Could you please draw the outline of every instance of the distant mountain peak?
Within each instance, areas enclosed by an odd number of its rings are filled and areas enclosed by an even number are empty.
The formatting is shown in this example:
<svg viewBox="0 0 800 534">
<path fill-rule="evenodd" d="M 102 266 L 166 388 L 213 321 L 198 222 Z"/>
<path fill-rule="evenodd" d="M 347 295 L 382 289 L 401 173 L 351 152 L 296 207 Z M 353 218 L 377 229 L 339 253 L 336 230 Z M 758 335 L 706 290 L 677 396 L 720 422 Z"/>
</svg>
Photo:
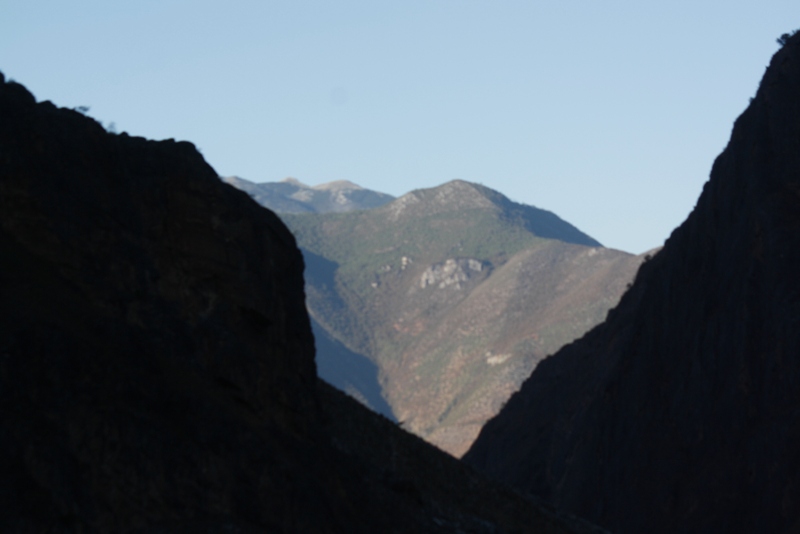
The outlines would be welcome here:
<svg viewBox="0 0 800 534">
<path fill-rule="evenodd" d="M 313 186 L 312 189 L 320 191 L 327 191 L 350 190 L 364 190 L 364 188 L 350 181 L 346 180 L 338 180 Z"/>
<path fill-rule="evenodd" d="M 410 192 L 391 203 L 385 208 L 390 214 L 391 219 L 396 220 L 408 216 L 412 217 L 427 213 L 454 211 L 473 209 L 490 209 L 498 206 L 479 190 L 475 184 L 461 180 L 454 180 L 432 188 L 417 189 Z"/>
<path fill-rule="evenodd" d="M 529 231 L 540 237 L 591 246 L 602 246 L 599 242 L 579 230 L 553 213 L 536 207 L 514 202 L 499 192 L 482 185 L 462 180 L 456 179 L 436 187 L 414 190 L 388 204 L 381 209 L 386 210 L 389 220 L 396 221 L 447 213 L 471 210 L 487 210 L 497 212 L 501 217 L 511 220 L 515 220 Z"/>
<path fill-rule="evenodd" d="M 487 207 L 497 204 L 485 193 L 491 192 L 502 197 L 499 193 L 483 187 L 477 184 L 461 180 L 453 180 L 433 189 L 435 193 L 434 199 L 438 202 L 443 203 L 469 204 L 465 207 Z"/>
<path fill-rule="evenodd" d="M 284 183 L 293 185 L 302 188 L 307 188 L 311 187 L 307 185 L 297 179 L 293 177 L 288 177 L 277 183 Z"/>
<path fill-rule="evenodd" d="M 246 192 L 261 205 L 279 213 L 311 213 L 344 212 L 367 209 L 378 207 L 394 200 L 394 196 L 366 189 L 348 180 L 340 180 L 314 186 L 309 186 L 292 177 L 287 178 L 279 182 L 254 183 L 237 177 L 221 178 L 226 183 Z"/>
</svg>

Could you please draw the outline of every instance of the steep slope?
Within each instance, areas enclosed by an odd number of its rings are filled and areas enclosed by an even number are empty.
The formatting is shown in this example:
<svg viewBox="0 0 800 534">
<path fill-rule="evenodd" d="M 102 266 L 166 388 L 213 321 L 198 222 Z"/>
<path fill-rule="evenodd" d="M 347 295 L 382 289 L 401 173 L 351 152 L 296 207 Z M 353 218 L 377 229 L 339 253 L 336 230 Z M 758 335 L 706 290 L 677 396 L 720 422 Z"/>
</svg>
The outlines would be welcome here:
<svg viewBox="0 0 800 534">
<path fill-rule="evenodd" d="M 393 412 L 383 396 L 379 380 L 379 369 L 373 362 L 364 356 L 350 350 L 319 325 L 316 320 L 312 319 L 312 331 L 315 339 L 316 351 L 316 359 L 319 376 L 332 385 L 356 399 L 365 406 L 391 420 L 395 420 Z"/>
<path fill-rule="evenodd" d="M 600 247 L 598 243 L 550 212 L 518 204 L 483 186 L 456 180 L 436 188 L 414 191 L 378 209 L 346 214 L 282 215 L 304 249 L 309 312 L 328 338 L 337 342 L 336 355 L 320 352 L 330 364 L 320 368 L 320 376 L 341 387 L 343 376 L 361 377 L 360 384 L 348 383 L 343 387 L 373 407 L 383 401 L 374 395 L 381 390 L 393 414 L 410 430 L 458 457 L 465 452 L 486 420 L 495 414 L 541 359 L 601 321 L 632 278 L 642 258 Z M 364 380 L 371 376 L 368 361 L 378 369 L 377 382 Z"/>
<path fill-rule="evenodd" d="M 46 102 L 39 105 L 25 88 L 0 76 L 0 473 L 0 532 L 594 532 L 595 528 L 555 513 L 494 484 L 316 380 L 312 336 L 304 306 L 302 258 L 291 234 L 275 215 L 221 181 L 189 142 L 157 141 L 107 133 L 96 121 Z"/>
<path fill-rule="evenodd" d="M 344 212 L 378 207 L 394 200 L 393 196 L 363 188 L 351 182 L 342 180 L 314 186 L 308 186 L 293 178 L 289 178 L 280 182 L 255 183 L 237 177 L 223 177 L 223 181 L 247 193 L 261 205 L 277 212 L 286 213 L 311 213 Z"/>
<path fill-rule="evenodd" d="M 547 499 L 560 508 L 585 516 L 617 532 L 790 532 L 800 528 L 800 285 L 800 35 L 793 37 L 773 58 L 755 97 L 735 123 L 729 144 L 718 158 L 694 210 L 653 259 L 642 266 L 633 285 L 605 323 L 541 364 L 496 418 L 489 422 L 465 459 L 493 475 Z"/>
</svg>

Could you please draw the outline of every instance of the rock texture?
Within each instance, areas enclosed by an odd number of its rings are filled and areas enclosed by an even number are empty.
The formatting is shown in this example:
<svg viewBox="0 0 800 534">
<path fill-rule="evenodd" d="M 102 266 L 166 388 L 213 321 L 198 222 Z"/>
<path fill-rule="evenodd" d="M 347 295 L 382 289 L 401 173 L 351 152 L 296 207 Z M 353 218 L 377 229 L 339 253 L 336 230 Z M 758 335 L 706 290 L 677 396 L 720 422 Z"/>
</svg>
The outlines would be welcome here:
<svg viewBox="0 0 800 534">
<path fill-rule="evenodd" d="M 796 35 L 774 56 L 752 103 L 736 121 L 728 146 L 717 159 L 695 209 L 654 258 L 642 266 L 633 285 L 604 324 L 543 362 L 497 417 L 488 423 L 465 459 L 489 473 L 548 500 L 561 509 L 580 514 L 616 532 L 795 532 L 800 527 L 800 335 L 800 36 Z"/>
<path fill-rule="evenodd" d="M 541 359 L 579 336 L 604 319 L 609 308 L 615 305 L 644 257 L 605 248 L 549 211 L 514 203 L 496 191 L 458 179 L 434 188 L 414 191 L 380 208 L 350 213 L 281 215 L 297 237 L 306 259 L 306 287 L 309 311 L 316 327 L 320 376 L 388 417 L 395 416 L 404 427 L 457 457 L 467 450 L 485 422 L 499 410 Z"/>
<path fill-rule="evenodd" d="M 304 306 L 303 261 L 291 234 L 274 214 L 260 207 L 245 194 L 223 184 L 190 143 L 110 135 L 92 119 L 46 102 L 38 104 L 24 87 L 0 78 L 0 474 L 0 532 L 596 532 L 593 527 L 553 512 L 496 485 L 318 381 L 315 371 L 313 339 Z"/>
<path fill-rule="evenodd" d="M 313 186 L 309 186 L 293 178 L 288 178 L 280 182 L 254 183 L 238 177 L 223 177 L 223 181 L 247 193 L 261 205 L 279 213 L 314 213 L 345 212 L 378 207 L 394 200 L 393 196 L 363 188 L 349 181 L 341 180 Z"/>
</svg>

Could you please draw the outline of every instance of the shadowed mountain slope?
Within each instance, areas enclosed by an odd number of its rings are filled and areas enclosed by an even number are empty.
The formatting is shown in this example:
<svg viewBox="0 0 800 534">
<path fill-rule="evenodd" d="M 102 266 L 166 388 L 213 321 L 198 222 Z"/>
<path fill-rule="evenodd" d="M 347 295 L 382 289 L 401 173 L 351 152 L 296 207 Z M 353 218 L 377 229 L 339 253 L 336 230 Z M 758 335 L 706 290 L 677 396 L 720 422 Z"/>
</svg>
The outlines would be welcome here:
<svg viewBox="0 0 800 534">
<path fill-rule="evenodd" d="M 297 237 L 306 259 L 306 288 L 310 314 L 325 334 L 320 351 L 320 376 L 374 407 L 381 402 L 374 394 L 381 391 L 393 414 L 408 429 L 458 457 L 465 452 L 486 420 L 494 415 L 540 360 L 600 322 L 631 281 L 642 258 L 600 247 L 597 242 L 548 211 L 517 204 L 489 188 L 462 181 L 454 181 L 435 188 L 414 191 L 382 207 L 353 213 L 281 215 Z"/>
<path fill-rule="evenodd" d="M 247 193 L 261 205 L 275 211 L 285 213 L 342 212 L 379 207 L 393 200 L 393 196 L 363 188 L 351 182 L 343 180 L 313 186 L 308 186 L 293 178 L 289 178 L 280 182 L 255 183 L 236 177 L 223 177 L 223 181 Z"/>
<path fill-rule="evenodd" d="M 362 404 L 392 421 L 396 422 L 393 412 L 383 396 L 379 380 L 379 369 L 372 361 L 360 354 L 351 351 L 341 343 L 335 339 L 312 318 L 312 331 L 315 339 L 318 373 L 325 381 L 358 400 Z"/>
<path fill-rule="evenodd" d="M 315 371 L 313 338 L 304 305 L 302 257 L 291 234 L 275 215 L 259 206 L 245 194 L 223 183 L 190 143 L 110 135 L 94 120 L 47 102 L 38 104 L 25 88 L 0 76 L 0 473 L 0 532 L 492 532 L 597 532 L 584 522 L 562 516 L 495 484 L 488 483 L 470 469 L 318 381 Z"/>
<path fill-rule="evenodd" d="M 773 58 L 755 97 L 735 123 L 729 144 L 718 158 L 694 210 L 653 259 L 642 266 L 633 285 L 604 324 L 543 362 L 496 418 L 489 422 L 466 457 L 470 463 L 521 489 L 543 497 L 561 509 L 580 514 L 617 532 L 795 532 L 800 524 L 800 330 L 800 35 L 794 36 Z"/>
</svg>

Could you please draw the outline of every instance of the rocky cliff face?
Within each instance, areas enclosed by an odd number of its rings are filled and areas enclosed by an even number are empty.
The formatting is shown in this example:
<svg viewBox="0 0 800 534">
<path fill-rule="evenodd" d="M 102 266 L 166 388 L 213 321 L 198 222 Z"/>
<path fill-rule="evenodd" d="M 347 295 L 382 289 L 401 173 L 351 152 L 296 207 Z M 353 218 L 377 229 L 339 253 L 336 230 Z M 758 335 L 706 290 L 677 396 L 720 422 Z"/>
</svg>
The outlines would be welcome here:
<svg viewBox="0 0 800 534">
<path fill-rule="evenodd" d="M 672 235 L 660 253 L 642 266 L 632 287 L 602 325 L 542 363 L 496 418 L 488 423 L 466 459 L 491 474 L 619 532 L 789 532 L 800 526 L 800 292 L 800 37 L 795 35 L 773 58 L 754 100 L 735 124 L 729 144 L 717 160 L 693 214 Z"/>
<path fill-rule="evenodd" d="M 318 382 L 315 371 L 313 339 L 304 306 L 302 258 L 293 238 L 276 216 L 220 180 L 191 144 L 111 135 L 93 120 L 47 102 L 38 104 L 22 85 L 6 82 L 0 73 L 0 474 L 0 531 L 13 532 L 594 532 L 594 527 L 556 514 L 503 488 L 485 482 L 471 470 Z"/>
</svg>

